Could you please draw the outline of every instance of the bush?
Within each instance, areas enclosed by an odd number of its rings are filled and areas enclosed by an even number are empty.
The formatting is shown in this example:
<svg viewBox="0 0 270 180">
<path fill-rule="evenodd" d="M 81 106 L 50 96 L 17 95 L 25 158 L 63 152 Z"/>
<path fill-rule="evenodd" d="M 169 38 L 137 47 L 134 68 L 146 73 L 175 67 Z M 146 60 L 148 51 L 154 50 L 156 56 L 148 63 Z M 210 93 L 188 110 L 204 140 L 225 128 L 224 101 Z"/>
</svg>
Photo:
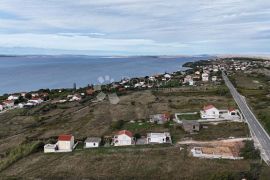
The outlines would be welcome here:
<svg viewBox="0 0 270 180">
<path fill-rule="evenodd" d="M 260 157 L 260 153 L 258 149 L 255 149 L 255 147 L 253 141 L 245 141 L 245 145 L 244 146 L 240 151 L 240 156 L 244 157 L 246 159 L 259 159 Z"/>
<path fill-rule="evenodd" d="M 113 122 L 111 126 L 113 130 L 118 130 L 122 129 L 123 126 L 125 122 L 123 120 L 119 120 L 115 122 Z"/>
</svg>

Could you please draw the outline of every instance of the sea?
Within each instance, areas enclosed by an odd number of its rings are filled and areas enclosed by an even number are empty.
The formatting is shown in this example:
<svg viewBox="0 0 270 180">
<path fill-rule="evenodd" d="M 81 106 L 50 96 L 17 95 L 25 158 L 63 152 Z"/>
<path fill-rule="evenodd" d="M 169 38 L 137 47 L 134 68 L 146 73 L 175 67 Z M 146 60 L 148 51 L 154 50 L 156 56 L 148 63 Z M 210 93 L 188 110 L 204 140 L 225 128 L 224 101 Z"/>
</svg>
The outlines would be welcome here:
<svg viewBox="0 0 270 180">
<path fill-rule="evenodd" d="M 0 56 L 0 94 L 33 91 L 41 89 L 45 89 L 72 88 L 75 82 L 77 87 L 84 87 L 90 84 L 99 84 L 101 79 L 112 81 L 118 81 L 124 78 L 140 77 L 172 72 L 180 70 L 184 70 L 182 66 L 185 62 L 195 61 L 201 59 L 206 59 L 206 57 L 159 57 L 155 56 L 117 57 L 77 56 L 63 56 Z"/>
</svg>

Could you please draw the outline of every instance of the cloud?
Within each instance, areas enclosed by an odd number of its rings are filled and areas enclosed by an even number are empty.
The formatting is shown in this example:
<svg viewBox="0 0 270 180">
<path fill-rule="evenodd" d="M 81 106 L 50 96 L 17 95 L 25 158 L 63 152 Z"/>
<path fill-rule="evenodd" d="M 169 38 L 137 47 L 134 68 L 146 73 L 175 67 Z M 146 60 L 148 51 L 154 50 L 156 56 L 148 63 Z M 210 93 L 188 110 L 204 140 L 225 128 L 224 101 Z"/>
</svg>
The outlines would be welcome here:
<svg viewBox="0 0 270 180">
<path fill-rule="evenodd" d="M 45 1 L 39 0 L 28 0 L 23 3 L 19 0 L 1 0 L 0 5 L 0 35 L 1 39 L 0 46 L 5 47 L 24 47 L 71 50 L 83 51 L 88 50 L 105 50 L 111 52 L 115 51 L 139 53 L 160 54 L 161 52 L 166 54 L 175 53 L 181 54 L 202 53 L 230 53 L 234 52 L 243 53 L 250 53 L 249 48 L 258 53 L 265 51 L 265 44 L 270 42 L 268 35 L 260 35 L 270 28 L 270 2 L 266 0 L 251 1 L 239 0 L 205 0 L 201 1 L 193 0 L 170 0 L 166 1 L 162 0 L 101 0 L 97 1 L 79 0 L 57 0 L 59 1 L 49 0 Z M 20 42 L 16 41 L 16 37 L 20 39 Z"/>
</svg>

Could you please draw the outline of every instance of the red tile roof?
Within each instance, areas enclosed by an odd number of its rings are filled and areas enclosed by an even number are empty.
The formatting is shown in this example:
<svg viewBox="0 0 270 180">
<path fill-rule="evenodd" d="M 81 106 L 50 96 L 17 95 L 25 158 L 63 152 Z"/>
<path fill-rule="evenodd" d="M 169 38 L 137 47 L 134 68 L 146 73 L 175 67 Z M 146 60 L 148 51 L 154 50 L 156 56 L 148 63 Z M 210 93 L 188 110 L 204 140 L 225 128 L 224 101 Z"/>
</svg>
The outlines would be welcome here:
<svg viewBox="0 0 270 180">
<path fill-rule="evenodd" d="M 61 141 L 70 141 L 72 137 L 72 135 L 59 135 L 58 140 Z"/>
<path fill-rule="evenodd" d="M 228 112 L 236 111 L 234 110 L 236 109 L 232 108 L 227 109 L 230 111 Z"/>
<path fill-rule="evenodd" d="M 212 105 L 206 105 L 208 106 L 204 106 L 203 110 L 205 111 L 216 107 Z"/>
<path fill-rule="evenodd" d="M 133 136 L 132 132 L 131 132 L 127 130 L 122 130 L 118 132 L 117 135 L 121 135 L 124 134 L 130 137 L 134 137 Z"/>
</svg>

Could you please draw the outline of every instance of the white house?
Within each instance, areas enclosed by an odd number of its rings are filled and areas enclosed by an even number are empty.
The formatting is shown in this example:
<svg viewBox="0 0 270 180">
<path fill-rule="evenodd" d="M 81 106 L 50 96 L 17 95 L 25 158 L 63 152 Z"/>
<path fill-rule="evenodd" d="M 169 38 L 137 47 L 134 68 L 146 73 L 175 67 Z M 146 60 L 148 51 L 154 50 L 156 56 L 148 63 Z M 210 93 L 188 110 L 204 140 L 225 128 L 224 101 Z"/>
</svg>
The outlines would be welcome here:
<svg viewBox="0 0 270 180">
<path fill-rule="evenodd" d="M 210 79 L 214 82 L 217 81 L 217 76 L 212 76 L 212 79 Z"/>
<path fill-rule="evenodd" d="M 120 131 L 114 136 L 113 141 L 114 146 L 122 146 L 131 145 L 135 144 L 134 137 L 133 139 L 133 134 L 129 131 L 125 130 L 121 130 L 123 131 Z"/>
<path fill-rule="evenodd" d="M 171 75 L 170 74 L 166 74 L 163 76 L 167 79 L 170 79 L 171 77 Z"/>
<path fill-rule="evenodd" d="M 94 148 L 99 147 L 101 142 L 101 138 L 97 137 L 90 137 L 86 139 L 85 142 L 85 148 Z"/>
<path fill-rule="evenodd" d="M 43 101 L 41 98 L 37 97 L 33 97 L 29 100 L 28 101 L 29 103 L 38 104 L 42 103 Z"/>
<path fill-rule="evenodd" d="M 166 132 L 162 133 L 148 133 L 147 135 L 147 139 L 146 137 L 147 144 L 157 144 L 155 143 L 159 144 L 166 143 L 171 143 L 171 138 L 170 133 Z"/>
<path fill-rule="evenodd" d="M 71 101 L 80 101 L 82 99 L 80 95 L 79 94 L 75 94 L 75 96 L 74 94 L 70 100 Z"/>
<path fill-rule="evenodd" d="M 205 82 L 209 81 L 209 74 L 207 73 L 202 73 L 202 81 Z"/>
<path fill-rule="evenodd" d="M 184 83 L 190 83 L 188 82 L 193 81 L 193 77 L 191 75 L 187 75 L 184 79 Z"/>
<path fill-rule="evenodd" d="M 6 99 L 11 100 L 18 100 L 19 98 L 19 96 L 17 95 L 11 95 Z"/>
<path fill-rule="evenodd" d="M 203 119 L 215 119 L 219 118 L 219 110 L 217 108 L 212 105 L 206 105 L 208 106 L 204 106 L 202 111 L 200 111 L 201 117 Z"/>
<path fill-rule="evenodd" d="M 44 153 L 59 152 L 71 152 L 74 148 L 75 147 L 74 142 L 74 136 L 70 135 L 60 135 L 58 138 L 58 140 L 56 144 L 48 144 L 44 145 Z"/>
<path fill-rule="evenodd" d="M 58 138 L 57 146 L 58 144 L 58 150 L 63 151 L 71 151 L 73 150 L 74 142 L 74 136 L 70 135 L 60 135 Z"/>
<path fill-rule="evenodd" d="M 9 108 L 15 107 L 14 106 L 14 100 L 6 100 L 2 102 L 4 107 Z"/>
<path fill-rule="evenodd" d="M 3 111 L 4 107 L 1 103 L 0 106 L 0 111 Z"/>
</svg>

